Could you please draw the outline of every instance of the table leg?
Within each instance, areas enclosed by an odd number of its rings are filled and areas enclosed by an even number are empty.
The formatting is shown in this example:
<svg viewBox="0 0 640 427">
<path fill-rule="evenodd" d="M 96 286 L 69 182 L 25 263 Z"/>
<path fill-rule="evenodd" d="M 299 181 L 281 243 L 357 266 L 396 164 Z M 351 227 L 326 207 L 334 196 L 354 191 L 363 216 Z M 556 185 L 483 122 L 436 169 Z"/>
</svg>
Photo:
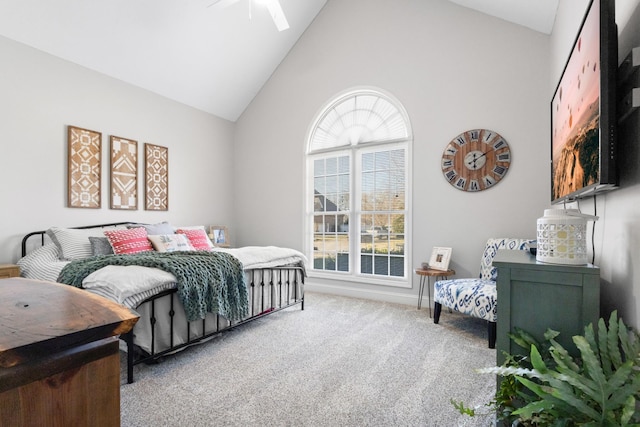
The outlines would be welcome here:
<svg viewBox="0 0 640 427">
<path fill-rule="evenodd" d="M 427 278 L 428 297 L 429 311 L 429 315 L 430 319 L 432 317 L 431 308 L 431 302 L 430 289 L 431 287 L 430 282 L 430 278 Z"/>
<path fill-rule="evenodd" d="M 422 308 L 421 307 L 424 290 L 426 276 L 422 276 L 421 274 L 420 279 L 419 291 L 418 304 L 418 309 Z"/>
</svg>

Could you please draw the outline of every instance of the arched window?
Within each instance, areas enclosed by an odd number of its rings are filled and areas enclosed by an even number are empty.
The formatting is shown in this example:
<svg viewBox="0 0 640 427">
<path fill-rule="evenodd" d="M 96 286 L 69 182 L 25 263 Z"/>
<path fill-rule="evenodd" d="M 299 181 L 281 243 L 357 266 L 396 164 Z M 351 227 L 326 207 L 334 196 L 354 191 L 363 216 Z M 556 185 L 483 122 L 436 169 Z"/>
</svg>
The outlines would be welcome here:
<svg viewBox="0 0 640 427">
<path fill-rule="evenodd" d="M 319 113 L 309 133 L 307 155 L 307 217 L 306 226 L 308 257 L 313 261 L 310 273 L 383 284 L 408 286 L 409 212 L 409 165 L 411 142 L 411 133 L 407 114 L 398 101 L 380 90 L 368 89 L 355 89 L 347 92 L 330 101 Z"/>
</svg>

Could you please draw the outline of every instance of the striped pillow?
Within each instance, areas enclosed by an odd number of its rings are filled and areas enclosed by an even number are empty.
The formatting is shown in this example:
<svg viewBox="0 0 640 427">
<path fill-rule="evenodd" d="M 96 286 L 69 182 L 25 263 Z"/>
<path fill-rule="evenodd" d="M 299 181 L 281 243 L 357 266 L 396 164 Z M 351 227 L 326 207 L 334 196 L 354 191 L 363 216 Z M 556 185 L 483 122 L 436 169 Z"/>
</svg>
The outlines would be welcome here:
<svg viewBox="0 0 640 427">
<path fill-rule="evenodd" d="M 212 243 L 208 237 L 204 229 L 184 229 L 180 228 L 176 230 L 176 234 L 182 234 L 186 235 L 195 250 L 210 250 L 214 247 Z"/>
<path fill-rule="evenodd" d="M 56 245 L 58 247 L 60 260 L 74 260 L 87 258 L 93 255 L 91 244 L 89 240 L 89 236 L 98 237 L 103 236 L 103 230 L 99 228 L 93 229 L 71 229 L 56 227 L 52 227 L 47 230 L 47 234 Z"/>
<path fill-rule="evenodd" d="M 153 247 L 147 237 L 147 233 L 146 229 L 142 227 L 130 229 L 105 230 L 104 234 L 108 239 L 113 249 L 115 254 L 131 254 L 146 251 L 153 251 Z"/>
</svg>

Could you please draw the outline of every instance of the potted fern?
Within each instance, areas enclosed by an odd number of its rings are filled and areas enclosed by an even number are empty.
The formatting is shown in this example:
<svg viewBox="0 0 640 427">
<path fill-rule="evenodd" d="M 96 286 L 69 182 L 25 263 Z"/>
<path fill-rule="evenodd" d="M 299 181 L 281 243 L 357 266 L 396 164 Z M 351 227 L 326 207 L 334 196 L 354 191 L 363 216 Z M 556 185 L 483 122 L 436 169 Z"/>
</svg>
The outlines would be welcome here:
<svg viewBox="0 0 640 427">
<path fill-rule="evenodd" d="M 584 334 L 572 337 L 579 352 L 579 357 L 572 357 L 555 339 L 559 333 L 549 330 L 545 335 L 545 341 L 541 344 L 524 331 L 518 330 L 509 336 L 520 346 L 529 350 L 529 357 L 508 356 L 504 366 L 479 369 L 480 373 L 498 374 L 502 379 L 494 399 L 489 405 L 496 413 L 496 418 L 507 425 L 538 426 L 640 426 L 640 336 L 636 330 L 627 327 L 614 310 L 610 317 L 608 328 L 603 319 L 599 320 L 596 331 L 591 324 L 585 327 Z M 462 403 L 451 401 L 459 411 L 474 416 L 476 410 L 465 407 Z"/>
</svg>

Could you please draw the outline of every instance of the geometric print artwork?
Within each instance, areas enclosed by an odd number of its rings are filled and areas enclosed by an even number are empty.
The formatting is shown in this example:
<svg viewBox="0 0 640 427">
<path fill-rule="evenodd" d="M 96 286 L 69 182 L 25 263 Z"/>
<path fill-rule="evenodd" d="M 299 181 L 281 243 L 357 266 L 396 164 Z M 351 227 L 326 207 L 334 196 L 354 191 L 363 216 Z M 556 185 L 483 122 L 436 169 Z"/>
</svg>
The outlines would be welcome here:
<svg viewBox="0 0 640 427">
<path fill-rule="evenodd" d="M 168 148 L 145 143 L 145 210 L 164 211 L 168 210 Z"/>
<path fill-rule="evenodd" d="M 68 125 L 68 198 L 67 202 L 69 207 L 88 208 L 101 208 L 101 133 Z"/>
<path fill-rule="evenodd" d="M 137 167 L 138 162 L 137 149 L 137 141 L 127 139 L 114 136 L 110 136 L 111 177 L 110 196 L 110 209 L 133 210 L 138 210 Z"/>
</svg>

